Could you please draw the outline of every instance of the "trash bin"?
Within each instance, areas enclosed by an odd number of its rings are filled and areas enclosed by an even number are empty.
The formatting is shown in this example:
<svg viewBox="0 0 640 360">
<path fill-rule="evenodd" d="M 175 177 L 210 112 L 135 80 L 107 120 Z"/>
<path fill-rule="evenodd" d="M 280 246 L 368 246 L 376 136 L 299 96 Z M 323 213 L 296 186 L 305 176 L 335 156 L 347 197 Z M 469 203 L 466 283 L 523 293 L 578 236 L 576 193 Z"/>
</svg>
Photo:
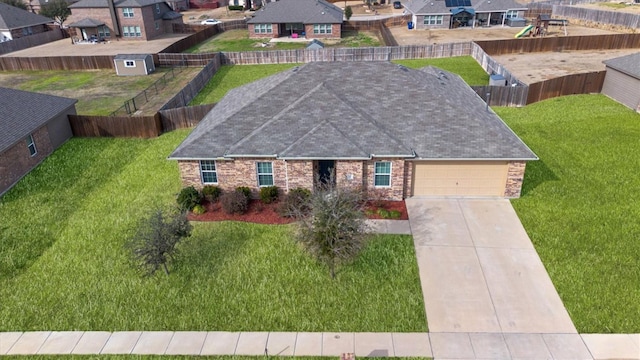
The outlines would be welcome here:
<svg viewBox="0 0 640 360">
<path fill-rule="evenodd" d="M 409 30 L 413 29 L 413 21 L 412 23 L 411 21 L 407 23 L 407 25 Z"/>
</svg>

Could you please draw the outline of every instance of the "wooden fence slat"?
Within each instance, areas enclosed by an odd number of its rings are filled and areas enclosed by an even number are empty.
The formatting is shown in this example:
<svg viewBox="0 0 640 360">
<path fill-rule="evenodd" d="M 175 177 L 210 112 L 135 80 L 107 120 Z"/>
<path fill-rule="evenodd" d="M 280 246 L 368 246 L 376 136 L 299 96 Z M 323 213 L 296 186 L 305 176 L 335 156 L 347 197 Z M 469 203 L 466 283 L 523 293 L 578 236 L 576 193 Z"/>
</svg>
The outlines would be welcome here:
<svg viewBox="0 0 640 360">
<path fill-rule="evenodd" d="M 74 137 L 134 137 L 147 138 L 159 136 L 162 132 L 162 125 L 160 121 L 160 115 L 156 113 L 155 115 L 149 116 L 100 116 L 70 115 L 68 116 Z"/>
</svg>

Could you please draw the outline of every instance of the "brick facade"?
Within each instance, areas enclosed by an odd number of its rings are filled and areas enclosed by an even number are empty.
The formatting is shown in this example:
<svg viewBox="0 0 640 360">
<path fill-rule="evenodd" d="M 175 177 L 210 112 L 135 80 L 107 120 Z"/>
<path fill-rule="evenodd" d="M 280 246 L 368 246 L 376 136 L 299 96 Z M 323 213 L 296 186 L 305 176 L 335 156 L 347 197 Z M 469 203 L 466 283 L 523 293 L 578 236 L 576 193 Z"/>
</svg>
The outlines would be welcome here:
<svg viewBox="0 0 640 360">
<path fill-rule="evenodd" d="M 248 24 L 249 37 L 252 38 L 276 38 L 280 36 L 279 32 L 279 28 L 278 24 L 272 24 L 272 33 L 255 33 L 255 25 L 257 24 Z"/>
<path fill-rule="evenodd" d="M 315 175 L 318 171 L 317 162 L 313 161 L 291 161 L 267 159 L 236 159 L 216 161 L 217 185 L 224 191 L 231 191 L 240 186 L 246 186 L 252 188 L 254 196 L 258 197 L 258 191 L 256 162 L 261 161 L 272 162 L 274 184 L 284 192 L 299 187 L 313 189 Z M 374 189 L 386 199 L 393 200 L 402 200 L 404 196 L 404 190 L 406 183 L 404 178 L 405 170 L 405 160 L 392 160 L 392 171 L 391 188 L 374 188 L 374 176 L 373 172 L 375 161 L 336 161 L 336 185 L 341 186 L 349 186 L 372 190 Z M 204 185 L 201 180 L 199 162 L 193 161 L 179 160 L 178 164 L 182 181 L 184 186 L 193 186 L 199 189 Z"/>
<path fill-rule="evenodd" d="M 504 197 L 509 198 L 516 198 L 520 197 L 525 171 L 526 165 L 526 161 L 510 161 L 509 164 L 505 189 Z"/>
<path fill-rule="evenodd" d="M 341 38 L 341 24 L 331 24 L 331 34 L 313 34 L 314 24 L 305 24 L 305 37 L 308 39 L 318 38 L 319 39 L 337 39 Z M 276 38 L 286 35 L 279 33 L 280 27 L 278 23 L 272 23 L 272 33 L 255 33 L 255 24 L 248 24 L 249 38 Z"/>
<path fill-rule="evenodd" d="M 49 27 L 45 24 L 29 26 L 28 27 L 12 29 L 11 32 L 10 30 L 12 39 L 16 39 L 45 32 L 49 31 Z"/>
<path fill-rule="evenodd" d="M 37 153 L 31 157 L 27 144 L 26 138 L 20 141 L 0 154 L 0 182 L 0 194 L 2 194 L 42 161 L 54 151 L 49 137 L 48 128 L 44 126 L 32 133 Z"/>
</svg>

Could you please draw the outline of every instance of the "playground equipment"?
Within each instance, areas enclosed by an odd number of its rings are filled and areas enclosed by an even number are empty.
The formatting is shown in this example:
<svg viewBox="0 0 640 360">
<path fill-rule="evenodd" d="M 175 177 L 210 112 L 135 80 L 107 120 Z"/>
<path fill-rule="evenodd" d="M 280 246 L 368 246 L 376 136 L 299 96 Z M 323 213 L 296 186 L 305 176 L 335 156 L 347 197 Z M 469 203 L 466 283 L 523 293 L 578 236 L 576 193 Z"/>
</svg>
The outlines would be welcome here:
<svg viewBox="0 0 640 360">
<path fill-rule="evenodd" d="M 527 33 L 535 28 L 534 25 L 528 25 L 515 35 L 515 38 L 519 38 L 527 34 Z"/>
</svg>

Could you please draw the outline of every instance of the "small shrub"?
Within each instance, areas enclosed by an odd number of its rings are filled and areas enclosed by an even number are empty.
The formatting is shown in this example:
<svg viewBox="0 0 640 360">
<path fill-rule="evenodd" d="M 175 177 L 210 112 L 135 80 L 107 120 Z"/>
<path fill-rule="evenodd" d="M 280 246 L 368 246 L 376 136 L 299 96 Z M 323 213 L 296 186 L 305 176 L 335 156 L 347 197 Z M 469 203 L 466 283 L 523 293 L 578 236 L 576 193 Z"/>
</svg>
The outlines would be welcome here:
<svg viewBox="0 0 640 360">
<path fill-rule="evenodd" d="M 202 192 L 203 197 L 207 199 L 208 201 L 213 202 L 217 201 L 222 192 L 221 188 L 217 186 L 209 185 L 207 185 L 203 187 Z"/>
<path fill-rule="evenodd" d="M 244 10 L 244 6 L 242 5 L 229 5 L 228 8 L 231 11 L 240 11 Z"/>
<path fill-rule="evenodd" d="M 347 21 L 352 17 L 353 13 L 351 6 L 346 6 L 344 10 L 344 14 Z"/>
<path fill-rule="evenodd" d="M 371 210 L 372 209 L 367 209 L 366 211 L 365 209 L 365 214 L 368 218 L 369 217 L 375 214 L 375 211 Z"/>
<path fill-rule="evenodd" d="M 179 207 L 182 211 L 188 211 L 193 209 L 196 205 L 200 204 L 202 198 L 199 192 L 193 186 L 189 186 L 182 189 L 177 197 L 177 203 Z"/>
<path fill-rule="evenodd" d="M 200 204 L 193 206 L 192 212 L 197 215 L 200 215 L 205 213 L 206 212 L 206 208 L 202 205 Z"/>
<path fill-rule="evenodd" d="M 240 192 L 241 193 L 248 199 L 252 198 L 251 197 L 251 193 L 252 193 L 250 188 L 245 186 L 241 186 L 243 187 L 238 187 L 236 188 L 236 192 Z"/>
<path fill-rule="evenodd" d="M 275 201 L 278 197 L 278 187 L 276 186 L 266 186 L 268 187 L 264 187 L 260 188 L 260 200 L 265 204 L 269 204 Z"/>
<path fill-rule="evenodd" d="M 302 188 L 296 188 L 291 190 L 290 190 L 288 194 L 283 198 L 278 208 L 278 212 L 280 216 L 285 217 L 289 217 L 304 216 L 308 214 L 310 210 L 309 201 L 312 192 L 308 189 Z"/>
<path fill-rule="evenodd" d="M 389 217 L 392 219 L 399 219 L 401 216 L 401 212 L 397 210 L 390 210 L 389 213 Z"/>
<path fill-rule="evenodd" d="M 388 210 L 381 208 L 377 210 L 377 214 L 384 219 L 386 219 L 390 217 L 390 212 Z"/>
<path fill-rule="evenodd" d="M 222 208 L 226 213 L 231 214 L 243 214 L 247 212 L 248 206 L 248 197 L 244 195 L 241 191 L 235 191 L 229 192 L 223 194 L 220 199 L 221 199 Z"/>
</svg>

